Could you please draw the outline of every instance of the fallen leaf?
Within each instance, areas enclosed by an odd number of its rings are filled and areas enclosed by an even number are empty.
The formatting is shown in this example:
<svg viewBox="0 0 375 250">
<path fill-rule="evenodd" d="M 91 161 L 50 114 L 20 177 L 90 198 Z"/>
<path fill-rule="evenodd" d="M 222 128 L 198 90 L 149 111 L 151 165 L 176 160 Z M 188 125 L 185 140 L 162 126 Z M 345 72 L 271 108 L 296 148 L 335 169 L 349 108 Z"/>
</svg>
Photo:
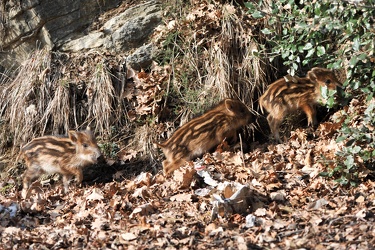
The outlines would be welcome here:
<svg viewBox="0 0 375 250">
<path fill-rule="evenodd" d="M 270 193 L 270 198 L 274 201 L 284 201 L 285 199 L 285 194 L 280 192 L 274 192 Z"/>
<path fill-rule="evenodd" d="M 188 193 L 181 193 L 183 194 L 178 194 L 171 197 L 170 200 L 172 201 L 176 201 L 183 202 L 181 201 L 191 202 L 192 198 L 192 195 Z"/>
<path fill-rule="evenodd" d="M 103 192 L 100 190 L 96 188 L 92 190 L 90 195 L 86 196 L 86 200 L 100 200 L 104 199 Z"/>
<path fill-rule="evenodd" d="M 143 172 L 137 176 L 134 180 L 134 184 L 136 184 L 138 186 L 143 186 L 143 185 L 147 186 L 151 186 L 153 178 L 152 174 L 148 172 Z"/>
<path fill-rule="evenodd" d="M 254 213 L 254 215 L 261 217 L 261 216 L 265 216 L 267 214 L 267 210 L 264 208 L 258 208 Z"/>
<path fill-rule="evenodd" d="M 357 203 L 363 203 L 365 201 L 365 197 L 361 195 L 362 196 L 359 196 L 356 200 Z"/>
<path fill-rule="evenodd" d="M 137 151 L 132 149 L 130 149 L 126 151 L 124 150 L 119 152 L 118 155 L 119 160 L 126 161 L 130 161 L 131 159 L 135 159 L 137 155 Z"/>
<path fill-rule="evenodd" d="M 359 218 L 365 218 L 367 213 L 367 210 L 366 209 L 362 209 L 356 213 L 356 217 Z"/>
<path fill-rule="evenodd" d="M 323 198 L 318 200 L 317 200 L 309 204 L 308 207 L 310 209 L 319 209 L 328 204 L 328 201 Z"/>
<path fill-rule="evenodd" d="M 131 233 L 125 233 L 121 234 L 122 239 L 123 239 L 127 241 L 131 241 L 137 239 L 137 236 L 135 234 Z"/>
<path fill-rule="evenodd" d="M 151 203 L 147 203 L 140 206 L 136 207 L 130 215 L 130 216 L 128 217 L 133 218 L 137 215 L 142 215 L 142 216 L 154 213 L 154 208 L 152 204 Z"/>
</svg>

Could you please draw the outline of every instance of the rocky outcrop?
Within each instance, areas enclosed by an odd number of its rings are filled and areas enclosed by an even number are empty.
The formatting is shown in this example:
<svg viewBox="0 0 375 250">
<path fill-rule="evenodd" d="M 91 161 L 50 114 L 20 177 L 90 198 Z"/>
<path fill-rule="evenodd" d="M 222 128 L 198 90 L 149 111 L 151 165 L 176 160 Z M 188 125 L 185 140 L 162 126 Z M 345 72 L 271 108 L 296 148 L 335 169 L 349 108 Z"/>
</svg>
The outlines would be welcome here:
<svg viewBox="0 0 375 250">
<path fill-rule="evenodd" d="M 92 49 L 114 52 L 124 52 L 133 50 L 140 51 L 140 55 L 129 55 L 135 65 L 142 65 L 151 59 L 152 45 L 146 45 L 149 37 L 161 20 L 161 4 L 154 0 L 139 4 L 128 9 L 106 21 L 99 30 L 88 31 L 88 28 L 101 13 L 120 4 L 121 0 L 107 0 L 103 1 L 93 0 L 35 0 L 21 1 L 11 0 L 2 2 L 0 13 L 2 18 L 0 28 L 0 45 L 2 49 L 0 53 L 0 65 L 6 68 L 19 64 L 36 48 L 46 48 L 67 52 L 75 52 Z"/>
</svg>

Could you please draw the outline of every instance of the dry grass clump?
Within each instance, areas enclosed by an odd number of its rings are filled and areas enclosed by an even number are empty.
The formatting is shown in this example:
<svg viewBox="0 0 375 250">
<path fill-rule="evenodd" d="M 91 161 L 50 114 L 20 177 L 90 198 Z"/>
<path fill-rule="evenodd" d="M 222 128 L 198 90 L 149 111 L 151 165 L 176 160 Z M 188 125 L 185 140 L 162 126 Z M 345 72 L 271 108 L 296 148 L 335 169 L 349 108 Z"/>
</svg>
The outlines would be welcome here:
<svg viewBox="0 0 375 250">
<path fill-rule="evenodd" d="M 59 80 L 54 92 L 54 96 L 50 100 L 43 114 L 42 120 L 41 122 L 44 126 L 42 132 L 43 134 L 47 129 L 47 131 L 52 130 L 54 134 L 57 134 L 64 131 L 68 131 L 70 128 L 69 118 L 70 114 L 70 109 L 69 105 L 70 101 L 70 94 L 69 87 L 65 85 Z M 46 128 L 48 124 L 51 128 Z"/>
<path fill-rule="evenodd" d="M 221 14 L 221 31 L 219 35 L 211 38 L 210 46 L 208 50 L 209 57 L 205 65 L 207 70 L 206 87 L 217 90 L 221 99 L 228 97 L 235 97 L 244 101 L 249 107 L 253 108 L 254 103 L 268 84 L 270 67 L 267 63 L 263 62 L 259 54 L 259 45 L 252 35 L 251 28 L 254 24 L 252 20 L 245 16 L 241 9 L 235 8 L 233 5 L 225 4 L 218 10 Z"/>
<path fill-rule="evenodd" d="M 200 113 L 224 98 L 238 98 L 256 114 L 258 109 L 257 100 L 264 91 L 269 83 L 275 79 L 277 73 L 274 69 L 277 63 L 276 59 L 272 63 L 265 56 L 263 43 L 264 37 L 261 37 L 259 30 L 264 26 L 264 20 L 253 18 L 247 14 L 245 9 L 234 3 L 223 3 L 216 1 L 205 3 L 198 1 L 191 1 L 189 7 L 183 4 L 179 14 L 172 13 L 173 17 L 167 22 L 166 29 L 167 37 L 162 44 L 165 50 L 163 61 L 168 57 L 172 67 L 171 87 L 167 97 L 178 120 L 184 118 L 183 114 Z M 246 131 L 253 133 L 254 126 Z"/>
<path fill-rule="evenodd" d="M 240 98 L 249 108 L 254 108 L 254 104 L 274 76 L 270 62 L 265 60 L 261 57 L 259 39 L 258 35 L 251 33 L 255 26 L 261 26 L 260 21 L 250 18 L 241 7 L 231 4 L 222 4 L 214 1 L 203 5 L 199 3 L 185 8 L 186 12 L 183 17 L 175 17 L 176 20 L 171 20 L 167 26 L 169 34 L 178 33 L 178 39 L 171 41 L 173 53 L 171 60 L 174 66 L 173 75 L 173 84 L 179 96 L 185 103 L 198 102 L 205 107 L 207 102 L 211 102 L 210 105 L 219 100 L 228 97 Z M 196 92 L 192 99 L 192 92 Z"/>
<path fill-rule="evenodd" d="M 52 54 L 46 50 L 37 50 L 21 65 L 15 77 L 4 84 L 0 97 L 1 123 L 2 128 L 0 137 L 5 139 L 0 142 L 1 149 L 9 142 L 14 146 L 19 146 L 35 137 L 47 134 L 65 134 L 70 129 L 83 129 L 88 125 L 102 136 L 109 135 L 110 128 L 118 119 L 118 112 L 113 112 L 115 107 L 121 106 L 120 93 L 115 93 L 113 76 L 104 63 L 99 63 L 88 55 L 85 62 L 80 58 L 83 65 L 77 70 L 78 61 L 70 60 L 62 60 L 61 55 Z M 52 60 L 52 56 L 58 57 Z"/>
<path fill-rule="evenodd" d="M 4 128 L 0 133 L 2 138 L 11 137 L 15 146 L 35 136 L 36 131 L 42 130 L 44 126 L 41 123 L 46 108 L 51 100 L 51 94 L 54 84 L 48 76 L 51 65 L 51 55 L 45 50 L 39 50 L 34 53 L 23 63 L 19 69 L 17 76 L 6 85 L 1 92 L 0 105 L 2 112 L 2 120 Z M 2 148 L 6 145 L 0 145 Z"/>
<path fill-rule="evenodd" d="M 88 98 L 88 113 L 87 120 L 90 122 L 95 121 L 97 130 L 108 133 L 114 117 L 112 116 L 113 112 L 113 106 L 115 96 L 115 92 L 109 70 L 106 67 L 103 63 L 98 63 L 93 74 L 91 79 L 88 84 L 86 93 Z"/>
</svg>

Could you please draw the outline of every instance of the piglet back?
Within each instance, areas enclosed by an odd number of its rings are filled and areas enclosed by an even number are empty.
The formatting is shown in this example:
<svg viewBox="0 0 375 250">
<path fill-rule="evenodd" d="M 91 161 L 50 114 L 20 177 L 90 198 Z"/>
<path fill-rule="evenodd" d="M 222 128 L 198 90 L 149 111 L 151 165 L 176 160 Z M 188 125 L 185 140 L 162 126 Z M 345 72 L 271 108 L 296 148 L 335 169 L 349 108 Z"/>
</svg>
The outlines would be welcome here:
<svg viewBox="0 0 375 250">
<path fill-rule="evenodd" d="M 21 149 L 21 153 L 27 158 L 37 157 L 45 155 L 52 157 L 60 158 L 64 155 L 74 155 L 76 148 L 74 143 L 68 138 L 64 138 L 55 136 L 45 136 L 43 137 L 35 138 Z"/>
</svg>

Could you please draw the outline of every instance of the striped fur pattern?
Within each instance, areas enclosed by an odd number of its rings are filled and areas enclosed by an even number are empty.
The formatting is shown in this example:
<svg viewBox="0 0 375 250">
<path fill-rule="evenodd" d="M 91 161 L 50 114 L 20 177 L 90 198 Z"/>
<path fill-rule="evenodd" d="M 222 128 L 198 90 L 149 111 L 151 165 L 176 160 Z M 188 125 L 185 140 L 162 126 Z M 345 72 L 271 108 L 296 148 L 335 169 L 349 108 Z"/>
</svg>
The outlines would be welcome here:
<svg viewBox="0 0 375 250">
<path fill-rule="evenodd" d="M 184 164 L 185 162 L 201 156 L 205 153 L 211 151 L 216 147 L 224 140 L 235 142 L 237 139 L 237 130 L 251 121 L 251 114 L 248 108 L 240 101 L 232 99 L 226 99 L 222 101 L 215 107 L 201 116 L 193 119 L 181 127 L 165 142 L 157 145 L 162 149 L 166 158 L 163 162 L 163 169 L 165 174 L 169 175 Z"/>
<path fill-rule="evenodd" d="M 321 92 L 321 88 L 325 86 L 329 89 L 336 89 L 337 86 L 341 86 L 341 85 L 332 70 L 315 67 L 308 72 L 306 77 L 301 78 L 297 77 L 282 78 L 271 84 L 259 100 L 260 106 L 268 112 L 267 120 L 275 140 L 281 143 L 279 132 L 279 128 L 285 116 L 300 109 L 306 114 L 308 121 L 308 125 L 317 125 L 315 105 L 321 103 L 325 103 L 325 101 L 322 97 Z"/>
<path fill-rule="evenodd" d="M 22 197 L 26 197 L 30 184 L 34 179 L 38 178 L 41 174 L 46 173 L 50 174 L 57 173 L 61 174 L 63 177 L 64 191 L 67 192 L 70 178 L 71 176 L 75 176 L 78 184 L 82 182 L 83 177 L 82 172 L 82 168 L 96 163 L 101 154 L 95 138 L 91 130 L 89 129 L 82 131 L 69 131 L 68 136 L 69 137 L 47 136 L 36 138 L 24 146 L 21 150 L 20 155 L 25 161 L 27 168 L 23 178 L 23 184 Z"/>
</svg>

